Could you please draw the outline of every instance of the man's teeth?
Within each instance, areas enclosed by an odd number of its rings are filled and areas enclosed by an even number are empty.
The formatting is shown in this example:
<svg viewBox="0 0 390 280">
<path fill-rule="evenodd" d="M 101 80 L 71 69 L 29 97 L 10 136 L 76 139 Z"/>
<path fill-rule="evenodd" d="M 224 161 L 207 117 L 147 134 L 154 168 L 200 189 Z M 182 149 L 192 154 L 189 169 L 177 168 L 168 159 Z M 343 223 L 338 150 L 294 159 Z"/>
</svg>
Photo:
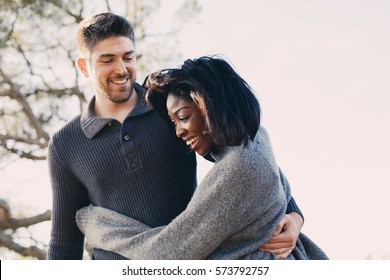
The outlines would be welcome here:
<svg viewBox="0 0 390 280">
<path fill-rule="evenodd" d="M 198 137 L 196 136 L 186 141 L 187 146 L 188 145 L 192 145 L 197 139 L 198 141 Z"/>
<path fill-rule="evenodd" d="M 112 83 L 117 84 L 119 85 L 124 84 L 127 82 L 127 79 L 121 79 L 119 80 L 112 80 L 111 79 Z"/>
</svg>

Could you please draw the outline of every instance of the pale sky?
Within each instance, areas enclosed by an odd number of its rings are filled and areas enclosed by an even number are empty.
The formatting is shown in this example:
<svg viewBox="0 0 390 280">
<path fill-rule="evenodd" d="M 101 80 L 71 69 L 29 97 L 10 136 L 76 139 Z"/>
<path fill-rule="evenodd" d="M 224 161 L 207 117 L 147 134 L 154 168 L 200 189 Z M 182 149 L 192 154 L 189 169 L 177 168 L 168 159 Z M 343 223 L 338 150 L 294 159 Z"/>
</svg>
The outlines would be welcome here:
<svg viewBox="0 0 390 280">
<path fill-rule="evenodd" d="M 331 259 L 364 259 L 368 257 L 375 259 L 390 258 L 390 232 L 388 202 L 390 195 L 390 181 L 388 176 L 390 165 L 390 112 L 387 108 L 390 104 L 390 0 L 329 0 L 325 1 L 281 0 L 272 1 L 246 0 L 200 0 L 203 10 L 198 19 L 184 28 L 180 47 L 185 57 L 192 58 L 203 55 L 224 54 L 257 93 L 263 110 L 263 123 L 270 135 L 277 161 L 292 185 L 292 193 L 305 216 L 305 224 L 302 230 L 322 247 Z M 50 193 L 45 164 L 36 165 L 28 164 L 28 172 L 21 174 L 18 164 L 14 164 L 1 172 L 0 184 L 14 187 L 6 191 L 2 188 L 2 196 L 18 196 L 20 203 L 29 202 L 37 194 L 44 195 L 45 199 L 38 199 L 36 208 L 43 211 L 50 207 Z M 200 178 L 211 167 L 200 160 Z M 47 238 L 47 225 L 42 234 L 43 239 Z M 38 182 L 33 188 L 30 182 Z"/>
<path fill-rule="evenodd" d="M 201 1 L 205 7 L 199 24 L 193 24 L 187 30 L 183 46 L 188 57 L 218 53 L 226 56 L 257 93 L 263 109 L 263 124 L 269 132 L 277 161 L 291 183 L 293 195 L 306 216 L 303 230 L 327 252 L 330 258 L 341 259 L 390 258 L 390 232 L 388 202 L 390 198 L 390 181 L 388 176 L 390 167 L 390 39 L 390 1 L 335 0 L 329 1 L 259 1 L 255 0 L 221 1 Z"/>
</svg>

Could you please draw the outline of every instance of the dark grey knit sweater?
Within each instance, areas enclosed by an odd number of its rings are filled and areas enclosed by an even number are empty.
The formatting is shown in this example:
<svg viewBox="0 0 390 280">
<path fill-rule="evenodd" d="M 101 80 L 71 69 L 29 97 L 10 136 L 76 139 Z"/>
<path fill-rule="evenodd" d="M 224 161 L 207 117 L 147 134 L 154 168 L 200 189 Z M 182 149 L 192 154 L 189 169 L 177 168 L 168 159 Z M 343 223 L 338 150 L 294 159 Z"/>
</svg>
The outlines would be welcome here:
<svg viewBox="0 0 390 280">
<path fill-rule="evenodd" d="M 52 230 L 48 255 L 49 259 L 82 259 L 84 237 L 77 227 L 75 220 L 76 211 L 84 206 L 91 204 L 105 207 L 135 218 L 152 227 L 168 224 L 174 218 L 184 210 L 191 197 L 196 186 L 196 162 L 194 153 L 190 153 L 185 145 L 151 108 L 146 105 L 144 98 L 144 90 L 137 84 L 136 89 L 139 94 L 138 103 L 122 124 L 112 119 L 96 118 L 93 112 L 94 99 L 90 102 L 88 110 L 81 116 L 76 117 L 52 137 L 49 149 L 49 164 L 53 195 Z M 99 259 L 122 259 L 119 255 L 101 250 L 94 250 L 94 258 Z"/>
</svg>

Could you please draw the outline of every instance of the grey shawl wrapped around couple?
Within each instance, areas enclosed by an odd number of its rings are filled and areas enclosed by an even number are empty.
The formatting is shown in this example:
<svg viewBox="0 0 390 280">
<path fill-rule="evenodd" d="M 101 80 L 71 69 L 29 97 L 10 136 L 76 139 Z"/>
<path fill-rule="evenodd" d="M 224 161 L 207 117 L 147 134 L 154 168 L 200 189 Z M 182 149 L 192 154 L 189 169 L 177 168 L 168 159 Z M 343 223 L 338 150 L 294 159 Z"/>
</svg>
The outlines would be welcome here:
<svg viewBox="0 0 390 280">
<path fill-rule="evenodd" d="M 264 129 L 260 128 L 254 140 L 245 147 L 239 146 L 223 148 L 212 154 L 216 161 L 213 167 L 198 186 L 186 210 L 165 226 L 152 228 L 139 221 L 110 210 L 96 206 L 88 206 L 78 211 L 76 217 L 79 228 L 85 235 L 90 246 L 118 253 L 129 259 L 182 259 L 186 260 L 195 259 L 277 259 L 276 255 L 258 250 L 260 245 L 266 243 L 273 235 L 277 225 L 286 211 L 287 202 L 291 197 L 289 183 L 282 184 L 281 174 L 274 158 L 268 135 Z M 287 259 L 327 259 L 326 254 L 305 235 L 301 234 L 296 247 Z"/>
</svg>

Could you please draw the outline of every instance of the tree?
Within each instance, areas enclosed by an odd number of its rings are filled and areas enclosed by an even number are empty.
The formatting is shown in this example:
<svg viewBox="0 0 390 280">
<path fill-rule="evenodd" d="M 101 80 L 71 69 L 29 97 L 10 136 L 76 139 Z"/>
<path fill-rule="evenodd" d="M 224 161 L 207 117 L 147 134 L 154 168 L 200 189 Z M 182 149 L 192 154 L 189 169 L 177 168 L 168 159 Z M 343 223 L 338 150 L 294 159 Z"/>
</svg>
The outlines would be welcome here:
<svg viewBox="0 0 390 280">
<path fill-rule="evenodd" d="M 19 219 L 12 217 L 9 205 L 6 201 L 0 199 L 0 245 L 14 251 L 19 254 L 26 257 L 27 256 L 33 257 L 39 259 L 46 259 L 46 252 L 41 244 L 34 245 L 28 246 L 24 246 L 18 243 L 12 235 L 16 231 L 21 228 L 26 228 L 33 225 L 46 221 L 50 220 L 51 211 L 49 210 L 41 214 L 26 218 Z"/>
<path fill-rule="evenodd" d="M 6 167 L 10 162 L 22 159 L 37 161 L 45 160 L 51 134 L 73 116 L 81 111 L 89 97 L 88 87 L 80 77 L 75 65 L 76 53 L 75 41 L 77 24 L 87 15 L 101 11 L 113 11 L 126 17 L 131 21 L 135 28 L 139 78 L 150 72 L 162 67 L 181 55 L 174 46 L 176 42 L 175 37 L 186 19 L 194 18 L 201 10 L 197 0 L 186 0 L 176 10 L 176 27 L 163 30 L 156 28 L 158 19 L 156 16 L 163 5 L 160 0 L 95 1 L 77 0 L 52 0 L 48 1 L 38 0 L 0 0 L 0 145 L 0 168 Z M 5 241 L 4 236 L 12 241 L 15 229 L 8 204 L 2 201 L 0 207 L 6 215 L 0 226 L 1 234 L 0 245 L 16 251 L 16 247 Z M 33 225 L 19 223 L 23 228 Z M 36 223 L 42 222 L 38 219 L 31 219 Z M 47 211 L 41 218 L 47 219 Z"/>
</svg>

